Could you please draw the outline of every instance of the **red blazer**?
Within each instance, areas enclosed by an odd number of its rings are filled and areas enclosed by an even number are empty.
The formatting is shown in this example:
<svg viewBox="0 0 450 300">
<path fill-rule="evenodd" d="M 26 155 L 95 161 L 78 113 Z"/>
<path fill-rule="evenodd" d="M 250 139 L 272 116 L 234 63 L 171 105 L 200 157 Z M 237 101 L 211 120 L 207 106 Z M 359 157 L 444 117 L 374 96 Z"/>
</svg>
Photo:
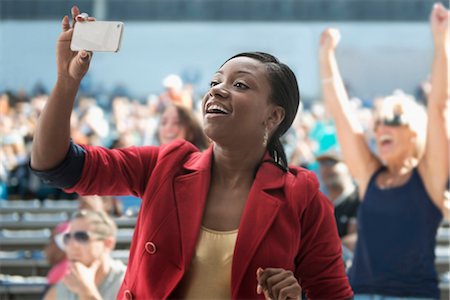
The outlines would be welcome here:
<svg viewBox="0 0 450 300">
<path fill-rule="evenodd" d="M 202 153 L 189 143 L 180 140 L 162 147 L 138 147 L 110 150 L 104 148 L 84 146 L 87 152 L 83 173 L 79 182 L 67 191 L 81 194 L 118 195 L 127 195 L 131 193 L 142 198 L 142 203 L 131 245 L 129 262 L 125 278 L 118 295 L 118 299 L 169 299 L 188 268 L 195 249 L 210 181 L 213 146 Z M 256 294 L 256 270 L 260 267 L 284 268 L 293 272 L 307 295 L 308 299 L 347 299 L 352 297 L 352 291 L 347 280 L 341 255 L 341 247 L 333 214 L 333 207 L 329 200 L 319 192 L 317 179 L 311 172 L 300 168 L 291 168 L 289 172 L 284 172 L 274 164 L 270 156 L 266 155 L 258 170 L 241 219 L 232 262 L 231 294 L 233 299 L 264 299 L 263 295 Z"/>
</svg>

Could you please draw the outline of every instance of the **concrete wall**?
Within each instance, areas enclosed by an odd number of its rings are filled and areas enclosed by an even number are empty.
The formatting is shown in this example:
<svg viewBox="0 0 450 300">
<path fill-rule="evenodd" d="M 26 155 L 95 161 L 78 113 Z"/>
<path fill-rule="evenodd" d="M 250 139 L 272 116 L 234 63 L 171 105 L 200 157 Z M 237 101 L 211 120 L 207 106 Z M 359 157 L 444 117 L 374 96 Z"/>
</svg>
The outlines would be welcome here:
<svg viewBox="0 0 450 300">
<path fill-rule="evenodd" d="M 266 51 L 275 55 L 292 67 L 298 77 L 303 98 L 314 99 L 320 98 L 320 86 L 318 77 L 317 50 L 320 33 L 325 27 L 333 25 L 339 28 L 343 36 L 338 54 L 343 75 L 355 94 L 362 98 L 369 98 L 379 94 L 386 94 L 399 87 L 412 94 L 420 81 L 425 78 L 429 72 L 432 58 L 432 37 L 427 23 L 267 23 L 245 22 L 209 23 L 127 22 L 125 28 L 121 51 L 117 54 L 107 53 L 95 53 L 89 74 L 89 83 L 95 88 L 102 87 L 110 91 L 116 84 L 124 84 L 136 97 L 145 97 L 149 94 L 161 92 L 161 79 L 169 73 L 178 73 L 194 82 L 197 91 L 206 91 L 211 76 L 226 58 L 238 52 L 252 50 Z M 55 42 L 60 29 L 60 23 L 48 21 L 2 21 L 0 25 L 0 90 L 9 89 L 16 90 L 22 88 L 28 90 L 38 81 L 43 82 L 46 87 L 51 88 L 56 79 Z"/>
</svg>

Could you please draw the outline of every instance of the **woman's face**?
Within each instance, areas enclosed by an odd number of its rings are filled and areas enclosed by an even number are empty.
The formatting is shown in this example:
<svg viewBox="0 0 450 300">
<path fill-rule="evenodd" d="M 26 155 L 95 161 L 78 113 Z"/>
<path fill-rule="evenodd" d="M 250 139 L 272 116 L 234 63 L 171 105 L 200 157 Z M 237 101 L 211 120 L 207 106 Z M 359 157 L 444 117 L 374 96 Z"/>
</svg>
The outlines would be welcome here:
<svg viewBox="0 0 450 300">
<path fill-rule="evenodd" d="M 416 143 L 416 134 L 410 129 L 408 125 L 400 125 L 394 126 L 383 124 L 383 122 L 379 122 L 374 126 L 376 142 L 379 155 L 382 160 L 389 164 L 392 161 L 404 160 L 415 153 Z"/>
<path fill-rule="evenodd" d="M 181 124 L 179 116 L 176 107 L 170 105 L 164 112 L 161 117 L 161 119 L 158 132 L 160 144 L 166 144 L 176 139 L 186 139 L 186 131 L 185 127 Z"/>
<path fill-rule="evenodd" d="M 236 144 L 240 146 L 251 143 L 260 143 L 262 146 L 262 136 L 264 135 L 265 121 L 269 113 L 270 104 L 269 97 L 271 90 L 267 75 L 266 66 L 258 61 L 247 57 L 237 57 L 226 62 L 214 75 L 211 81 L 211 88 L 204 98 L 202 108 L 203 113 L 204 129 L 206 135 L 214 141 L 229 144 Z"/>
<path fill-rule="evenodd" d="M 106 241 L 99 238 L 95 233 L 94 229 L 94 225 L 89 223 L 86 219 L 78 218 L 71 221 L 70 225 L 70 229 L 68 233 L 70 236 L 70 238 L 65 240 L 65 249 L 68 260 L 75 262 L 80 262 L 86 266 L 90 266 L 94 261 L 99 260 L 105 253 L 107 249 L 109 249 L 106 245 Z M 87 233 L 89 237 L 89 240 L 79 240 L 76 236 L 81 234 Z"/>
</svg>

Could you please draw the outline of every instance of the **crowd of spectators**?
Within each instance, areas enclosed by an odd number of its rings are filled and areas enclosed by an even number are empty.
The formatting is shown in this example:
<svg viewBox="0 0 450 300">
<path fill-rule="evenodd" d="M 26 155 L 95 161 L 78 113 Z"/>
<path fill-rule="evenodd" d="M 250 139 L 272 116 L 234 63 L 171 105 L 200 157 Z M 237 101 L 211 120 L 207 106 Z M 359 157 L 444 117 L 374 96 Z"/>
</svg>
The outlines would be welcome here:
<svg viewBox="0 0 450 300">
<path fill-rule="evenodd" d="M 143 101 L 119 93 L 111 95 L 108 102 L 98 98 L 86 91 L 78 95 L 71 121 L 71 136 L 75 143 L 103 146 L 109 148 L 119 148 L 134 145 L 158 145 L 176 138 L 185 138 L 202 149 L 208 147 L 208 140 L 199 132 L 201 121 L 201 98 L 194 91 L 192 86 L 184 83 L 178 75 L 171 74 L 162 80 L 162 91 L 160 95 L 151 94 Z M 3 91 L 0 95 L 0 161 L 0 199 L 73 199 L 77 196 L 68 194 L 43 183 L 29 171 L 28 164 L 31 148 L 31 144 L 37 120 L 48 97 L 45 88 L 34 88 L 33 94 L 29 95 L 22 91 Z M 333 120 L 325 110 L 321 101 L 315 101 L 300 110 L 292 128 L 283 136 L 283 142 L 290 164 L 302 166 L 315 171 L 319 174 L 319 165 L 315 158 L 331 149 L 339 149 Z M 369 144 L 374 148 L 373 137 L 370 133 L 373 125 L 373 108 L 376 108 L 378 100 L 368 101 L 352 98 L 351 103 L 365 130 Z M 429 85 L 426 80 L 419 87 L 419 103 L 424 101 Z M 176 105 L 176 111 L 169 106 Z M 398 94 L 403 91 L 394 91 Z"/>
</svg>

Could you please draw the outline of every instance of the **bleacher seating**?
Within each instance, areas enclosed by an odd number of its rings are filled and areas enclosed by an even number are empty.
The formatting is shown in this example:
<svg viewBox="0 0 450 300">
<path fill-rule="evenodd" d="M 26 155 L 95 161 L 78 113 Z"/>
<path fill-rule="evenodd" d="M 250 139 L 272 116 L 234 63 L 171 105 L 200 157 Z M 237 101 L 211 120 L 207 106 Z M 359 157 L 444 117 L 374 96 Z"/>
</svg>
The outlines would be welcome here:
<svg viewBox="0 0 450 300">
<path fill-rule="evenodd" d="M 45 258 L 43 249 L 51 235 L 51 231 L 56 225 L 69 220 L 74 212 L 78 210 L 79 205 L 77 201 L 71 200 L 46 200 L 42 201 L 36 200 L 19 200 L 15 201 L 0 201 L 0 300 L 13 299 L 39 299 L 46 287 L 46 275 L 50 267 Z M 136 214 L 126 214 L 122 217 L 114 219 L 118 227 L 116 250 L 112 254 L 113 258 L 128 262 L 129 248 L 136 221 Z"/>
<path fill-rule="evenodd" d="M 10 213 L 2 213 L 4 210 L 0 210 L 0 228 L 5 229 L 24 229 L 47 228 L 54 228 L 58 224 L 65 221 L 68 221 L 75 210 L 69 211 L 65 208 L 66 211 L 58 212 L 55 211 L 50 213 L 49 212 L 43 213 L 34 212 Z M 136 220 L 136 216 L 128 217 L 126 215 L 123 217 L 114 219 L 116 223 L 119 228 L 123 228 L 134 227 Z M 47 207 L 43 209 L 47 212 Z"/>
<path fill-rule="evenodd" d="M 0 296 L 2 300 L 17 299 L 25 300 L 32 299 L 40 299 L 47 285 L 46 277 L 40 276 L 32 276 L 26 277 L 15 275 L 0 274 Z"/>
<path fill-rule="evenodd" d="M 0 213 L 4 214 L 9 213 L 22 213 L 26 212 L 33 213 L 31 212 L 38 213 L 66 212 L 75 212 L 78 208 L 78 202 L 73 200 L 51 200 L 45 199 L 42 203 L 36 199 L 34 200 L 24 200 L 4 201 L 0 201 Z"/>
</svg>

